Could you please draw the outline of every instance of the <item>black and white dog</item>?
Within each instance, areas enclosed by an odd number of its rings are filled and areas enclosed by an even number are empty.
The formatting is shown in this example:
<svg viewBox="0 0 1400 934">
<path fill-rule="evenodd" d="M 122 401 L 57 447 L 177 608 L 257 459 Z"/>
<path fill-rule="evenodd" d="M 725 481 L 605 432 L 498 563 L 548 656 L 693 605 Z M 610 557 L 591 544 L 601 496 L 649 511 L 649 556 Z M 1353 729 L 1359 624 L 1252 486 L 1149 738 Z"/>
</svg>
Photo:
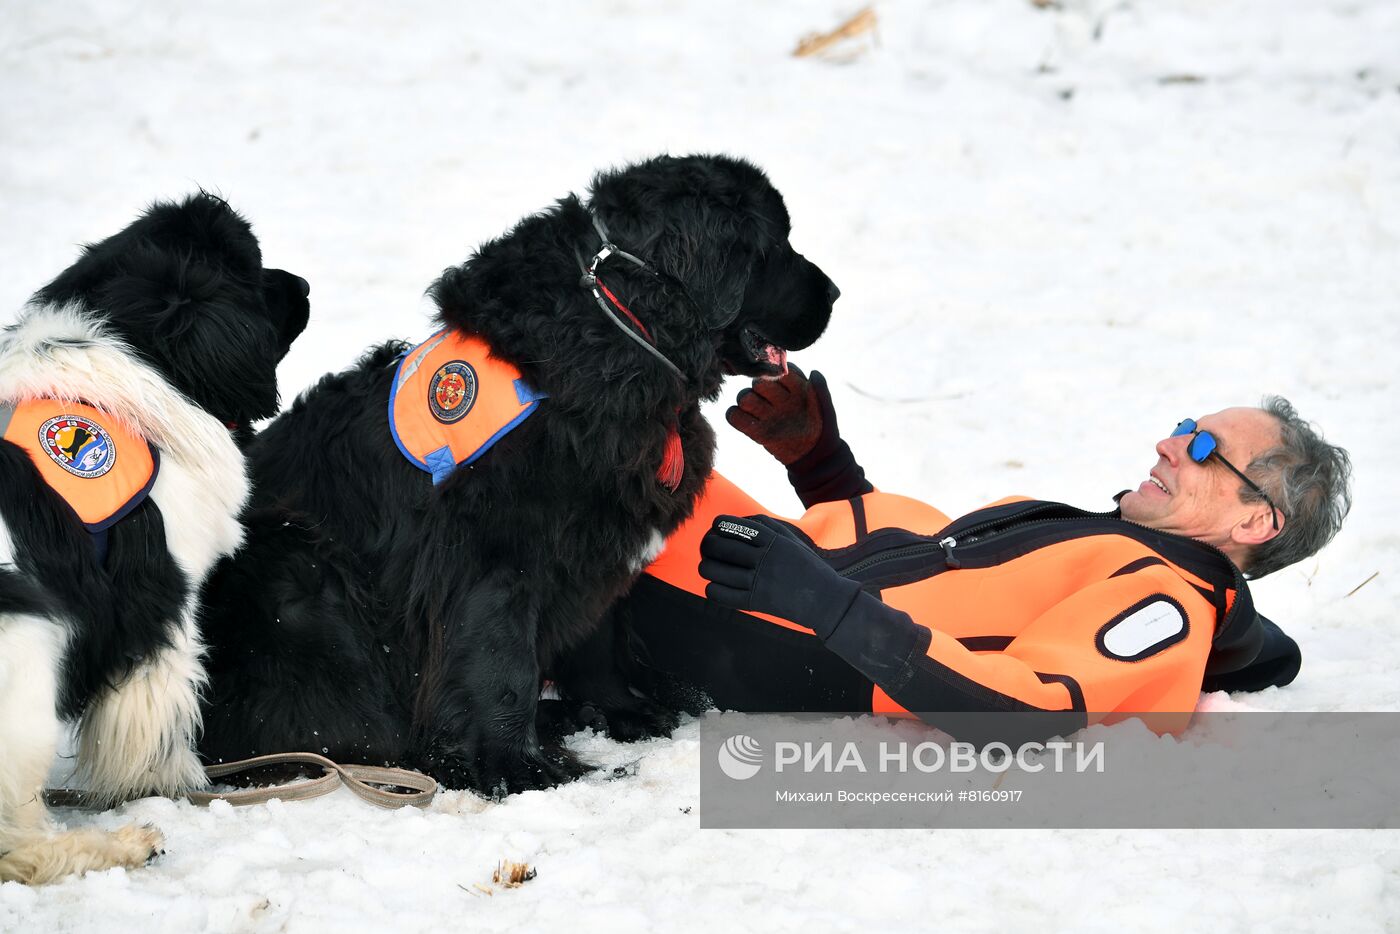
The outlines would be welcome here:
<svg viewBox="0 0 1400 934">
<path fill-rule="evenodd" d="M 839 292 L 823 272 L 792 249 L 784 200 L 759 169 L 739 159 L 692 156 L 656 158 L 596 177 L 588 202 L 571 195 L 483 247 L 431 287 L 444 333 L 415 349 L 395 342 L 372 350 L 352 369 L 326 377 L 258 436 L 249 449 L 255 488 L 247 546 L 212 578 L 205 598 L 211 677 L 202 750 L 214 760 L 309 747 L 346 761 L 405 764 L 425 770 L 445 784 L 495 794 L 550 786 L 581 775 L 587 768 L 536 729 L 537 700 L 543 679 L 553 679 L 565 697 L 596 704 L 614 735 L 630 739 L 669 731 L 675 716 L 633 694 L 595 666 L 569 664 L 571 654 L 689 512 L 712 466 L 714 436 L 698 405 L 718 394 L 724 374 L 775 375 L 784 371 L 786 350 L 808 346 L 823 332 Z M 430 428 L 491 402 L 492 370 L 502 370 L 506 405 L 533 408 L 486 445 L 412 463 L 400 399 Z M 489 348 L 489 360 L 431 356 L 442 341 L 471 337 Z"/>
<path fill-rule="evenodd" d="M 38 883 L 90 869 L 142 865 L 162 840 L 152 827 L 53 832 L 40 796 L 64 722 L 79 722 L 78 779 L 101 804 L 206 784 L 195 746 L 200 724 L 199 692 L 206 679 L 196 613 L 199 589 L 216 560 L 235 551 L 243 537 L 239 516 L 250 489 L 238 440 L 251 437 L 250 421 L 275 414 L 278 402 L 274 368 L 308 320 L 307 284 L 289 273 L 263 268 L 257 241 L 246 221 L 218 198 L 201 192 L 179 203 L 157 203 L 124 231 L 86 248 L 79 260 L 39 292 L 0 336 L 0 617 L 0 879 Z"/>
</svg>

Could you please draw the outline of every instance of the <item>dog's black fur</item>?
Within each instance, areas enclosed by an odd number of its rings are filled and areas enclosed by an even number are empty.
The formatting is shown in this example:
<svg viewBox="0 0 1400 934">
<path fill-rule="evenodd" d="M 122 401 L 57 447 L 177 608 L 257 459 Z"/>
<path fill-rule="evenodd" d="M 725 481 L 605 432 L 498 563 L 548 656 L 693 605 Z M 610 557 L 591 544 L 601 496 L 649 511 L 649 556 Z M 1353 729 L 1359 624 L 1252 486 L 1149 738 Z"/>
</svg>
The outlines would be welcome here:
<svg viewBox="0 0 1400 934">
<path fill-rule="evenodd" d="M 251 422 L 276 415 L 278 407 L 276 368 L 309 320 L 309 287 L 303 279 L 280 269 L 263 269 L 260 247 L 247 221 L 220 198 L 202 191 L 178 203 L 157 203 L 120 233 L 85 247 L 80 259 L 35 294 L 34 301 L 57 305 L 75 302 L 101 316 L 104 325 L 192 401 L 230 427 L 243 442 L 251 437 Z"/>
<path fill-rule="evenodd" d="M 791 249 L 783 199 L 756 167 L 733 158 L 662 157 L 596 177 L 589 206 L 570 195 L 444 273 L 431 289 L 442 324 L 481 336 L 549 399 L 470 467 L 458 470 L 437 487 L 397 451 L 387 424 L 387 401 L 402 343 L 376 347 L 347 372 L 325 377 L 259 436 L 250 449 L 257 508 L 249 517 L 249 544 L 215 576 L 206 596 L 206 627 L 213 650 L 203 752 L 218 760 L 306 746 L 349 761 L 401 763 L 424 769 L 447 785 L 493 793 L 551 786 L 587 769 L 536 731 L 536 703 L 543 678 L 556 678 L 564 695 L 596 704 L 614 733 L 627 739 L 670 730 L 674 715 L 636 697 L 591 665 L 563 664 L 639 571 L 647 552 L 686 517 L 712 465 L 714 438 L 697 405 L 716 396 L 725 372 L 759 375 L 780 371 L 768 347 L 802 348 L 821 335 L 838 292 L 824 273 Z M 579 259 L 599 249 L 589 209 L 604 221 L 618 246 L 655 264 L 659 277 L 614 258 L 599 273 L 650 331 L 659 349 L 685 373 L 684 385 L 608 321 L 580 282 Z M 684 476 L 673 493 L 655 476 L 670 425 L 678 419 L 685 456 Z"/>
</svg>

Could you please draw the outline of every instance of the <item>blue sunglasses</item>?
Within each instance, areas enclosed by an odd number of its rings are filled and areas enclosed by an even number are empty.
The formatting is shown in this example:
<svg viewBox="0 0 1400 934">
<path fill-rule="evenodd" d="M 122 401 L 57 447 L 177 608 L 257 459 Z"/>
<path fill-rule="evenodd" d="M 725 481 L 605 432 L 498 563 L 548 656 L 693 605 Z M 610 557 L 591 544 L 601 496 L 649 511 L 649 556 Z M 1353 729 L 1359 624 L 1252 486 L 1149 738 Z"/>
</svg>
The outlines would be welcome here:
<svg viewBox="0 0 1400 934">
<path fill-rule="evenodd" d="M 1173 431 L 1171 436 L 1175 437 L 1189 434 L 1193 436 L 1188 443 L 1187 450 L 1188 455 L 1196 464 L 1203 464 L 1212 456 L 1235 474 L 1270 506 L 1274 531 L 1279 529 L 1278 518 L 1279 510 L 1264 490 L 1219 453 L 1217 438 L 1208 431 L 1199 429 L 1193 419 L 1188 418 L 1181 421 Z"/>
</svg>

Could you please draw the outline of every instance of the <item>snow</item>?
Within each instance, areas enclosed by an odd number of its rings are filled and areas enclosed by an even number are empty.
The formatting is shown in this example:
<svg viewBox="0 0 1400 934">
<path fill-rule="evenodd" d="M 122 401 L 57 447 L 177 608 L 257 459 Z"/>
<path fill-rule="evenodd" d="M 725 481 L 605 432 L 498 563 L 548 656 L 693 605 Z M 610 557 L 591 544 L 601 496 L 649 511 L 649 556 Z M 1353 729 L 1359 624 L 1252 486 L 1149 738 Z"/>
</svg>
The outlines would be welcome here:
<svg viewBox="0 0 1400 934">
<path fill-rule="evenodd" d="M 660 151 L 732 151 L 762 164 L 788 199 L 797 247 L 832 274 L 844 293 L 828 336 L 793 361 L 829 374 L 846 435 L 880 488 L 922 496 L 953 515 L 1014 491 L 1102 509 L 1113 492 L 1139 484 L 1156 459 L 1151 445 L 1179 420 L 1280 392 L 1354 454 L 1356 510 L 1338 540 L 1318 557 L 1257 584 L 1255 601 L 1303 644 L 1306 665 L 1294 686 L 1206 704 L 1290 710 L 1400 710 L 1400 640 L 1394 636 L 1400 503 L 1388 459 L 1400 453 L 1393 381 L 1399 347 L 1400 5 L 1385 1 L 1068 0 L 1042 11 L 1025 0 L 881 1 L 878 40 L 844 63 L 790 58 L 797 39 L 855 12 L 846 3 L 545 0 L 529 4 L 18 3 L 5 4 L 0 93 L 0 308 L 15 309 L 87 242 L 119 228 L 148 201 L 207 185 L 252 219 L 268 259 L 311 280 L 313 324 L 281 368 L 287 397 L 377 340 L 426 334 L 424 288 L 442 268 L 604 168 Z M 39 890 L 0 884 L 0 931 L 398 930 L 885 929 L 1384 930 L 1400 919 L 1400 853 L 1390 832 L 876 831 L 731 832 L 698 830 L 698 729 L 690 721 L 671 739 L 630 746 L 581 735 L 578 750 L 608 767 L 637 761 L 635 774 L 491 801 L 446 793 L 427 811 L 379 812 L 349 795 L 237 810 L 147 799 L 99 816 L 62 812 L 71 825 L 152 821 L 166 833 L 169 851 L 145 871 L 96 873 Z M 776 509 L 798 505 L 769 458 L 723 427 L 719 466 Z M 540 876 L 516 890 L 476 891 L 502 857 L 532 862 Z"/>
</svg>

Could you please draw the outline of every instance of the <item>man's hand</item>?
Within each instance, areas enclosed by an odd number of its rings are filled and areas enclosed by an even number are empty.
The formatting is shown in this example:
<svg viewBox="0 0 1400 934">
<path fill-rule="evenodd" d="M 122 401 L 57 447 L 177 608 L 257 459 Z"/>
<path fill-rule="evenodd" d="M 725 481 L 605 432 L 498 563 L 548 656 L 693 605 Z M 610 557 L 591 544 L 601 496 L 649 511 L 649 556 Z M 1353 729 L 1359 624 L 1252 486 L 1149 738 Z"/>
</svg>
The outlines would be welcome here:
<svg viewBox="0 0 1400 934">
<path fill-rule="evenodd" d="M 765 516 L 742 518 L 724 515 L 717 517 L 701 544 L 699 573 L 711 582 L 706 588 L 707 598 L 728 607 L 776 615 L 814 630 L 824 641 L 836 628 L 860 592 L 859 585 L 840 576 L 784 524 Z"/>
<path fill-rule="evenodd" d="M 823 374 L 814 370 L 809 380 L 798 367 L 790 365 L 786 374 L 775 380 L 756 380 L 753 387 L 741 391 L 734 405 L 727 410 L 726 419 L 735 428 L 760 444 L 785 466 L 790 466 L 815 448 L 826 432 L 834 439 L 838 432 L 834 410 Z"/>
</svg>

